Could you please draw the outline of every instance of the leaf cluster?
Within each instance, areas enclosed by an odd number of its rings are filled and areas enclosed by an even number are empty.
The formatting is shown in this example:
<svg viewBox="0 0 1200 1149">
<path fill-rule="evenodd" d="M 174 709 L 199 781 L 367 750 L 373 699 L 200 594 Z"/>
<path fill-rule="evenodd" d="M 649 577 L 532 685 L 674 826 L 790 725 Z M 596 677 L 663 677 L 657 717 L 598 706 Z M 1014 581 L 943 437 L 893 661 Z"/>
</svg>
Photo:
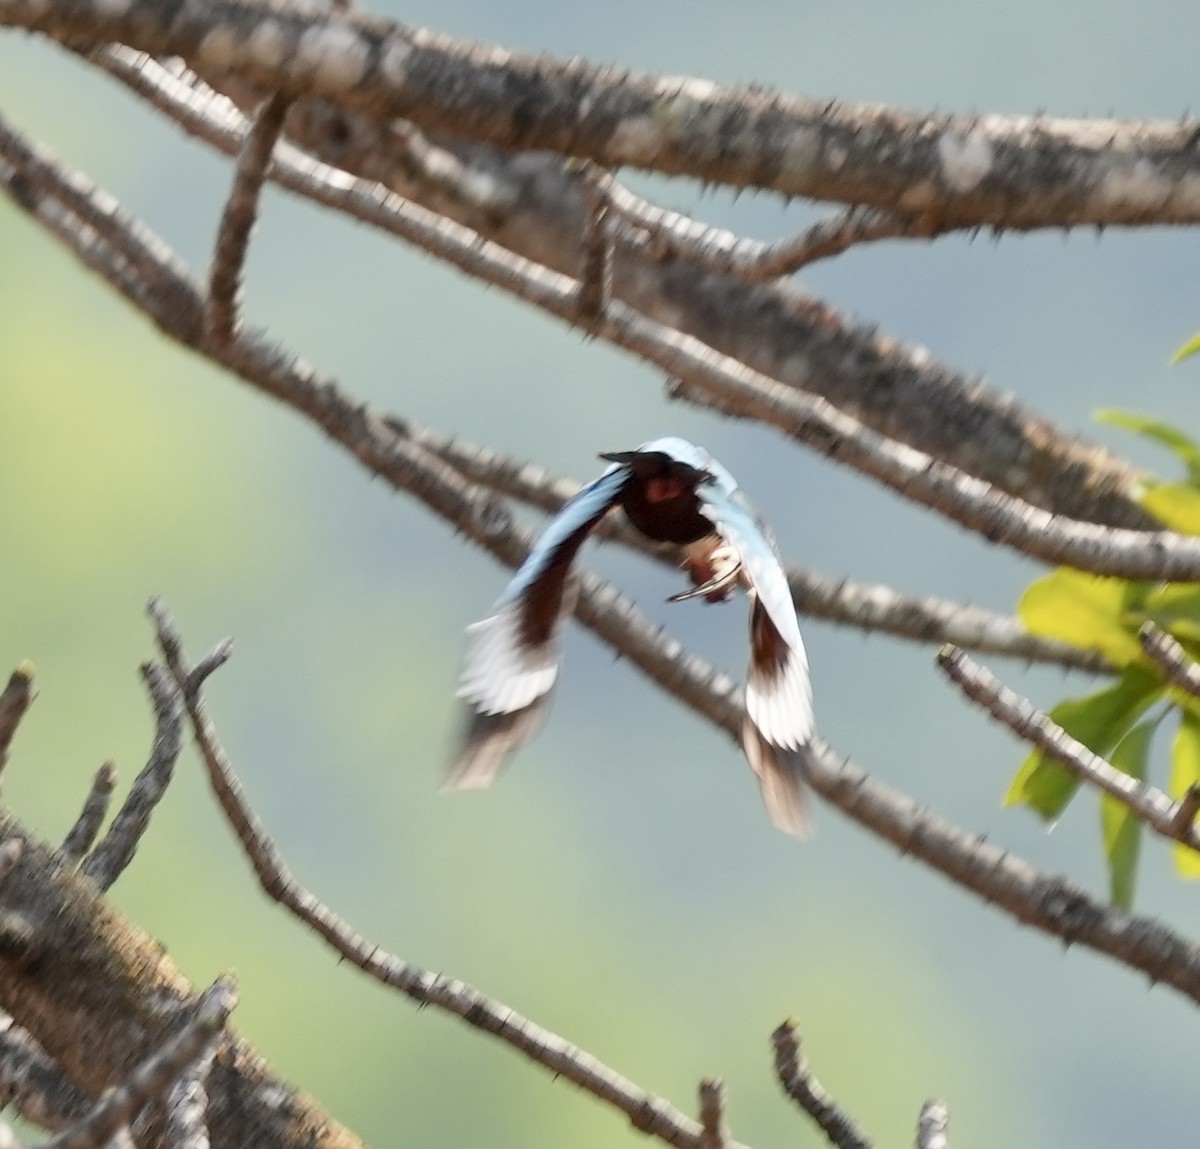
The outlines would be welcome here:
<svg viewBox="0 0 1200 1149">
<path fill-rule="evenodd" d="M 1018 605 L 1019 616 L 1030 633 L 1099 652 L 1119 673 L 1116 681 L 1088 695 L 1059 702 L 1048 714 L 1067 733 L 1135 779 L 1146 780 L 1156 732 L 1165 724 L 1174 724 L 1166 792 L 1178 800 L 1200 779 L 1200 700 L 1169 684 L 1143 650 L 1137 633 L 1148 620 L 1177 639 L 1191 657 L 1200 660 L 1200 583 L 1154 582 L 1099 576 L 1062 566 L 1028 586 Z M 1168 423 L 1130 412 L 1107 410 L 1096 413 L 1099 420 L 1134 432 L 1169 449 L 1184 466 L 1184 477 L 1176 481 L 1145 480 L 1138 500 L 1164 527 L 1200 537 L 1200 443 Z M 1101 795 L 1101 834 L 1110 877 L 1112 903 L 1127 909 L 1133 902 L 1143 826 L 1135 812 L 1109 795 Z M 1006 794 L 1005 803 L 1025 805 L 1053 824 L 1079 790 L 1080 779 L 1037 748 L 1023 761 Z M 1180 842 L 1173 847 L 1176 871 L 1185 878 L 1200 878 L 1200 854 Z M 1180 358 L 1200 349 L 1199 335 L 1176 356 Z"/>
</svg>

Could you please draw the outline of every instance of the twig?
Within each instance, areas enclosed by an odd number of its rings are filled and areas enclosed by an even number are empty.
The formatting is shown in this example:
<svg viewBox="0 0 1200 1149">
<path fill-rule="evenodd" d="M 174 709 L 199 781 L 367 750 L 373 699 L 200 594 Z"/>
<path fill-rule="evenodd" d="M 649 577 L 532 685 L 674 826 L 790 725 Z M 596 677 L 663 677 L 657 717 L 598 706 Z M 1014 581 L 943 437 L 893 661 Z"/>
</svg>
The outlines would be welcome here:
<svg viewBox="0 0 1200 1149">
<path fill-rule="evenodd" d="M 643 230 L 659 258 L 676 257 L 688 259 L 748 283 L 764 283 L 787 276 L 816 261 L 837 255 L 857 244 L 891 238 L 931 238 L 949 229 L 938 228 L 929 218 L 908 213 L 858 205 L 847 207 L 791 238 L 770 244 L 703 224 L 679 212 L 663 209 L 639 196 L 609 175 L 602 186 L 607 190 L 612 209 L 625 226 Z"/>
<path fill-rule="evenodd" d="M 90 1108 L 91 1101 L 74 1083 L 64 1071 L 41 1047 L 30 1034 L 6 1014 L 0 1014 L 0 1106 L 13 1106 L 23 1119 L 44 1129 L 60 1130 L 80 1120 Z"/>
<path fill-rule="evenodd" d="M 18 837 L 12 837 L 0 843 L 0 885 L 1 887 L 14 869 L 21 858 L 23 847 L 22 840 Z"/>
<path fill-rule="evenodd" d="M 112 762 L 105 762 L 97 772 L 79 817 L 69 832 L 59 851 L 61 859 L 69 865 L 77 865 L 92 847 L 107 814 L 118 776 Z"/>
<path fill-rule="evenodd" d="M 81 865 L 81 873 L 90 878 L 102 889 L 109 889 L 132 860 L 141 839 L 148 827 L 151 815 L 170 783 L 181 746 L 182 722 L 178 693 L 170 677 L 159 664 L 148 662 L 141 669 L 155 711 L 156 729 L 150 755 L 146 764 L 135 780 L 125 801 L 104 838 Z"/>
<path fill-rule="evenodd" d="M 1116 768 L 1072 737 L 1047 715 L 956 648 L 946 645 L 937 655 L 937 664 L 966 696 L 989 712 L 997 721 L 1065 767 L 1075 776 L 1115 798 L 1158 834 L 1200 851 L 1200 835 L 1191 824 L 1177 825 L 1179 805 L 1161 790 Z"/>
<path fill-rule="evenodd" d="M 247 802 L 206 710 L 196 673 L 187 664 L 175 622 L 162 604 L 154 600 L 148 605 L 163 656 L 184 697 L 196 742 L 205 763 L 212 788 L 264 891 L 327 942 L 336 952 L 372 977 L 422 1005 L 435 1006 L 498 1038 L 549 1070 L 624 1112 L 638 1129 L 683 1149 L 700 1149 L 701 1126 L 661 1098 L 648 1093 L 575 1046 L 463 982 L 422 970 L 370 943 L 296 881 Z"/>
<path fill-rule="evenodd" d="M 707 1078 L 701 1081 L 698 1092 L 699 1098 L 699 1113 L 702 1130 L 700 1141 L 700 1149 L 724 1149 L 729 1144 L 724 1126 L 725 1118 L 725 1092 L 723 1082 L 716 1078 Z"/>
<path fill-rule="evenodd" d="M 1141 646 L 1147 654 L 1164 672 L 1169 682 L 1193 697 L 1200 698 L 1200 666 L 1192 660 L 1179 642 L 1174 637 L 1148 620 L 1140 627 L 1138 635 Z"/>
<path fill-rule="evenodd" d="M 208 1044 L 223 1030 L 229 1015 L 236 1004 L 236 993 L 230 980 L 218 979 L 201 997 L 194 1015 L 180 1032 L 134 1070 L 126 1082 L 97 1102 L 86 1116 L 69 1128 L 41 1145 L 39 1149 L 97 1149 L 135 1116 L 146 1104 L 163 1096 L 180 1074 L 203 1053 Z"/>
<path fill-rule="evenodd" d="M 583 242 L 583 261 L 579 277 L 578 308 L 581 315 L 591 321 L 600 318 L 612 293 L 613 267 L 613 245 L 609 222 L 610 204 L 603 177 L 607 175 L 589 164 L 584 166 L 580 176 L 583 189 L 582 197 L 586 209 Z"/>
<path fill-rule="evenodd" d="M 775 1067 L 777 1076 L 784 1090 L 824 1132 L 828 1140 L 839 1149 L 872 1149 L 872 1143 L 862 1134 L 854 1120 L 837 1105 L 812 1074 L 801 1050 L 795 1024 L 789 1020 L 781 1024 L 772 1035 L 775 1053 Z"/>
<path fill-rule="evenodd" d="M 33 680 L 35 671 L 32 663 L 24 660 L 11 675 L 8 682 L 0 696 L 0 771 L 7 764 L 11 742 L 22 717 L 36 696 Z"/>
<path fill-rule="evenodd" d="M 919 1116 L 916 1140 L 916 1149 L 949 1149 L 948 1135 L 949 1111 L 945 1103 L 935 1099 L 925 1101 Z"/>
<path fill-rule="evenodd" d="M 812 787 L 856 821 L 1022 921 L 1069 942 L 1085 944 L 1178 989 L 1194 1001 L 1200 1001 L 1200 948 L 1153 919 L 1132 917 L 1098 903 L 1071 881 L 1043 872 L 917 807 L 908 797 L 889 790 L 821 742 L 811 747 L 809 778 Z M 309 418 L 369 469 L 406 491 L 508 565 L 517 565 L 527 554 L 528 536 L 514 528 L 495 499 L 428 452 L 402 442 L 363 404 L 351 401 L 300 359 L 243 332 L 229 346 L 201 348 L 210 359 Z M 727 678 L 668 638 L 601 580 L 584 576 L 576 616 L 624 654 L 662 688 L 736 737 L 742 718 L 740 698 Z M 128 295 L 173 337 L 189 345 L 187 316 L 200 313 L 200 291 L 174 272 L 174 256 L 158 265 L 173 270 L 167 280 L 167 299 L 131 288 Z M 80 195 L 63 181 L 60 169 L 35 153 L 0 122 L 0 179 L 11 187 L 32 164 L 41 180 L 52 181 L 66 203 Z M 159 241 L 125 218 L 110 232 L 113 240 L 147 253 Z M 1145 557 L 1167 553 L 1178 536 L 1139 534 Z M 15 200 L 43 221 L 50 211 L 43 202 L 17 191 Z M 113 284 L 125 293 L 130 283 L 118 278 Z M 1117 539 L 1139 533 L 1113 531 Z M 5 162 L 19 166 L 6 176 Z M 1189 556 L 1196 540 L 1184 540 Z"/>
<path fill-rule="evenodd" d="M 210 1149 L 207 1115 L 208 1100 L 206 1083 L 215 1050 L 211 1047 L 180 1074 L 166 1095 L 166 1140 L 171 1149 Z"/>
<path fill-rule="evenodd" d="M 273 152 L 291 101 L 276 93 L 266 100 L 258 113 L 246 138 L 236 166 L 233 182 L 220 223 L 210 275 L 206 325 L 209 336 L 220 343 L 229 342 L 237 326 L 243 271 L 251 233 L 257 217 L 259 198 Z"/>
</svg>

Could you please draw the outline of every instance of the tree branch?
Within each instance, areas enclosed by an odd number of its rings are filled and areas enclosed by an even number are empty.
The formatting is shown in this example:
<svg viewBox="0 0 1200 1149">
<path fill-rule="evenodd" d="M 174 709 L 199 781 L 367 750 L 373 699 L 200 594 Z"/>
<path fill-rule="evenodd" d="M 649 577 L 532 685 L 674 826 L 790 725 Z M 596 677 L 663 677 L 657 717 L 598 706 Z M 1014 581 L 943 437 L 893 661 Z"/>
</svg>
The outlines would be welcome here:
<svg viewBox="0 0 1200 1149">
<path fill-rule="evenodd" d="M 81 1090 L 95 1097 L 128 1080 L 129 1070 L 162 1048 L 194 1006 L 191 988 L 158 944 L 123 919 L 102 897 L 95 884 L 66 870 L 51 849 L 30 836 L 8 811 L 0 810 L 0 839 L 17 839 L 24 845 L 18 863 L 0 888 L 0 913 L 25 917 L 38 943 L 38 960 L 32 966 L 0 956 L 0 1004 Z M 221 1043 L 209 1080 L 209 1120 L 215 1143 L 227 1149 L 361 1149 L 358 1141 L 310 1100 L 272 1075 L 263 1059 L 243 1043 L 231 1038 Z M 161 1114 L 148 1123 L 139 1144 L 165 1149 Z M 275 1102 L 266 1107 L 258 1101 L 269 1094 Z"/>
<path fill-rule="evenodd" d="M 423 1006 L 434 1006 L 458 1017 L 471 1026 L 506 1043 L 557 1076 L 561 1076 L 627 1115 L 636 1128 L 681 1149 L 703 1149 L 703 1127 L 666 1101 L 642 1089 L 589 1054 L 458 979 L 433 974 L 400 959 L 360 936 L 354 929 L 297 882 L 247 802 L 200 695 L 203 676 L 188 665 L 173 618 L 157 599 L 148 604 L 162 654 L 184 699 L 196 741 L 214 793 L 264 891 L 332 947 L 341 956 L 378 981 Z M 204 668 L 211 672 L 218 660 L 208 659 Z"/>
<path fill-rule="evenodd" d="M 162 1097 L 189 1065 L 201 1056 L 206 1046 L 223 1031 L 228 1016 L 236 1004 L 236 995 L 231 981 L 219 980 L 200 997 L 194 1013 L 182 1030 L 136 1068 L 126 1081 L 108 1093 L 77 1123 L 43 1144 L 39 1149 L 99 1149 L 109 1138 L 128 1125 L 145 1105 Z"/>
<path fill-rule="evenodd" d="M 946 646 L 938 653 L 938 665 L 969 699 L 988 711 L 996 720 L 1082 780 L 1111 796 L 1136 814 L 1140 820 L 1158 834 L 1200 851 L 1200 835 L 1190 820 L 1182 822 L 1179 816 L 1180 805 L 1157 787 L 1117 769 L 1071 736 L 1048 716 L 954 647 Z"/>
<path fill-rule="evenodd" d="M 228 342 L 237 326 L 244 265 L 252 230 L 257 216 L 259 197 L 275 145 L 291 101 L 277 94 L 268 98 L 259 110 L 247 135 L 235 169 L 233 184 L 221 219 L 210 276 L 206 324 L 209 336 L 219 342 Z"/>
<path fill-rule="evenodd" d="M 674 393 L 726 411 L 751 412 L 786 429 L 791 436 L 833 459 L 852 466 L 894 490 L 985 536 L 1040 559 L 1099 573 L 1139 579 L 1200 582 L 1200 539 L 1167 531 L 1147 532 L 1109 529 L 1048 514 L 1021 501 L 997 494 L 989 485 L 867 429 L 820 398 L 796 392 L 712 350 L 691 337 L 663 328 L 614 302 L 592 320 L 578 313 L 578 284 L 522 261 L 446 221 L 407 205 L 414 218 L 392 220 L 421 246 L 468 272 L 653 363 L 675 380 Z M 44 221 L 103 274 L 107 263 L 94 257 L 88 232 L 78 236 L 55 220 L 59 209 L 25 193 L 27 184 L 60 201 L 122 250 L 124 263 L 110 269 L 107 279 L 152 316 L 166 334 L 253 378 L 246 357 L 257 361 L 260 386 L 268 350 L 255 340 L 229 345 L 229 351 L 204 346 L 198 327 L 202 309 L 199 292 L 175 259 L 161 254 L 162 241 L 120 212 L 99 209 L 95 191 L 78 173 L 69 174 L 0 121 L 0 153 L 18 175 L 0 175 L 18 203 Z M 128 270 L 148 260 L 155 265 L 149 282 L 132 281 Z M 356 195 L 343 188 L 329 194 L 333 199 Z M 368 199 L 359 205 L 365 212 L 381 205 Z"/>
<path fill-rule="evenodd" d="M 784 1090 L 822 1130 L 831 1144 L 840 1149 L 872 1149 L 872 1144 L 862 1133 L 853 1119 L 839 1107 L 812 1074 L 807 1061 L 801 1050 L 795 1024 L 789 1020 L 780 1025 L 772 1035 L 775 1052 L 775 1064 L 777 1076 Z"/>
<path fill-rule="evenodd" d="M 79 871 L 104 891 L 110 888 L 132 860 L 141 839 L 148 828 L 152 812 L 161 800 L 172 778 L 182 741 L 182 717 L 177 693 L 163 667 L 149 661 L 141 668 L 152 702 L 156 719 L 156 730 L 149 760 L 135 780 L 126 799 L 105 837 L 82 863 Z"/>
<path fill-rule="evenodd" d="M 20 722 L 26 711 L 36 697 L 36 691 L 33 685 L 34 669 L 32 663 L 24 661 L 14 670 L 0 696 L 0 771 L 7 764 L 11 743 Z"/>
<path fill-rule="evenodd" d="M 1086 944 L 1200 1001 L 1200 948 L 1152 919 L 1130 916 L 1103 906 L 1066 879 L 1044 872 L 920 809 L 908 798 L 889 790 L 822 743 L 813 743 L 808 768 L 810 785 L 851 818 L 1027 924 L 1066 941 Z M 190 317 L 201 314 L 201 293 L 174 271 L 174 258 L 160 260 L 157 270 L 168 290 L 165 299 L 130 289 L 130 298 L 148 311 L 163 330 L 307 417 L 374 472 L 414 496 L 457 529 L 512 567 L 527 555 L 528 536 L 514 528 L 504 506 L 434 456 L 397 436 L 365 404 L 348 401 L 332 381 L 322 378 L 298 358 L 244 332 L 225 346 L 202 345 Z M 583 575 L 576 615 L 668 692 L 736 737 L 742 721 L 741 698 L 730 681 L 644 619 L 633 605 L 597 578 Z M 1143 556 L 1200 558 L 1200 541 L 1164 533 L 1147 538 Z M 141 227 L 125 223 L 109 232 L 115 242 L 132 244 L 131 259 L 159 249 Z M 0 131 L 0 157 L 25 172 L 29 148 Z M 54 182 L 56 170 L 35 158 L 32 162 L 37 179 Z M 58 188 L 68 204 L 78 195 L 59 180 Z M 569 286 L 552 277 L 562 299 L 572 299 Z M 20 192 L 17 201 L 36 213 L 39 205 Z M 545 285 L 533 276 L 524 289 L 537 293 Z M 11 186 L 14 178 L 0 164 L 0 177 Z M 608 307 L 609 324 L 619 304 Z M 1111 532 L 1119 538 L 1135 532 Z M 677 343 L 664 335 L 668 348 Z"/>
<path fill-rule="evenodd" d="M 831 308 L 785 283 L 749 287 L 725 274 L 663 257 L 661 235 L 669 230 L 671 241 L 767 259 L 769 246 L 702 225 L 678 213 L 660 213 L 658 238 L 626 230 L 613 246 L 613 295 L 649 318 L 680 329 L 785 385 L 821 394 L 878 431 L 927 452 L 1038 506 L 1088 521 L 1144 530 L 1156 525 L 1128 493 L 1139 476 L 1130 465 L 1068 435 L 978 382 L 865 327 L 850 325 Z M 587 210 L 579 184 L 555 155 L 513 155 L 480 145 L 434 149 L 407 124 L 384 125 L 321 100 L 299 101 L 288 121 L 288 133 L 328 163 L 379 183 L 532 261 L 568 275 L 580 275 Z M 124 48 L 112 46 L 93 51 L 91 58 L 194 135 L 235 156 L 246 129 L 243 115 L 189 72 L 168 68 Z M 263 98 L 260 90 L 237 80 L 215 78 L 247 109 Z M 297 181 L 285 165 L 277 165 L 273 178 L 296 193 L 313 197 L 312 182 Z M 629 206 L 624 190 L 614 184 L 612 196 Z M 352 212 L 350 204 L 322 203 Z"/>
<path fill-rule="evenodd" d="M 362 15 L 240 0 L 186 0 L 166 8 L 156 0 L 134 0 L 118 5 L 92 0 L 48 4 L 43 0 L 0 0 L 0 24 L 39 30 L 55 36 L 120 42 L 154 55 L 176 55 L 294 97 L 321 95 L 378 118 L 406 117 L 423 127 L 515 149 L 545 149 L 592 160 L 605 167 L 631 166 L 718 183 L 934 216 L 954 226 L 1031 227 L 1200 222 L 1200 167 L 1193 151 L 1196 123 L 1093 121 L 1028 117 L 923 115 L 846 102 L 807 100 L 779 92 L 717 85 L 705 80 L 657 76 L 499 50 Z"/>
<path fill-rule="evenodd" d="M 59 851 L 60 858 L 68 865 L 77 865 L 91 849 L 107 814 L 117 779 L 116 769 L 111 762 L 107 762 L 97 771 L 80 815 L 65 839 Z"/>
<path fill-rule="evenodd" d="M 1156 626 L 1153 622 L 1147 621 L 1140 628 L 1138 637 L 1143 650 L 1165 674 L 1169 682 L 1193 698 L 1200 698 L 1200 666 L 1189 657 L 1183 646 L 1168 633 Z"/>
<path fill-rule="evenodd" d="M 0 1106 L 13 1106 L 23 1119 L 44 1129 L 57 1130 L 67 1127 L 82 1119 L 90 1105 L 90 1101 L 55 1062 L 50 1058 L 29 1033 L 6 1015 L 0 1015 Z"/>
</svg>

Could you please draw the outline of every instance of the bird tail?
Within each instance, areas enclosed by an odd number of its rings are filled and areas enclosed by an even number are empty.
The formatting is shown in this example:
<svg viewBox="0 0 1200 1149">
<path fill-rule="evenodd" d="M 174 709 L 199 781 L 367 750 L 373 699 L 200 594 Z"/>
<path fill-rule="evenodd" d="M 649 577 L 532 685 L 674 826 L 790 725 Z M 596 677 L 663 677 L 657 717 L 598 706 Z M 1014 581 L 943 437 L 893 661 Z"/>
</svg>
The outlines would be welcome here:
<svg viewBox="0 0 1200 1149">
<path fill-rule="evenodd" d="M 535 734 L 544 716 L 557 675 L 557 625 L 540 645 L 530 646 L 524 641 L 520 600 L 504 603 L 495 614 L 468 627 L 468 647 L 458 693 L 467 706 L 461 747 L 447 775 L 444 789 L 483 789 L 490 785 L 512 753 Z"/>
<path fill-rule="evenodd" d="M 770 743 L 748 716 L 742 726 L 742 743 L 747 758 L 758 779 L 765 806 L 772 821 L 780 830 L 797 837 L 807 837 L 812 827 L 804 780 L 807 747 L 785 748 Z"/>
<path fill-rule="evenodd" d="M 799 837 L 807 833 L 808 821 L 803 785 L 809 743 L 813 735 L 812 693 L 805 652 L 798 636 L 792 645 L 785 641 L 759 598 L 754 596 L 751 617 L 751 659 L 746 688 L 746 714 L 742 729 L 742 742 L 748 761 L 757 776 L 768 812 L 777 827 Z"/>
</svg>

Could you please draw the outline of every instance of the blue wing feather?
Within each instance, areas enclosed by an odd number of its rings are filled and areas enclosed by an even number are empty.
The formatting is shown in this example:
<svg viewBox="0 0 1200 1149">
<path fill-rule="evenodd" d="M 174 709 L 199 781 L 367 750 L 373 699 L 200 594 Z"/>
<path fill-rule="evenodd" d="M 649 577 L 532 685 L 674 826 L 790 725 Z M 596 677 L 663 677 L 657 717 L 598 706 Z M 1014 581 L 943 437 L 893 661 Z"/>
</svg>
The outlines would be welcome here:
<svg viewBox="0 0 1200 1149">
<path fill-rule="evenodd" d="M 802 787 L 806 749 L 813 736 L 813 703 L 807 657 L 785 572 L 769 534 L 726 470 L 709 465 L 714 480 L 697 488 L 702 510 L 713 521 L 716 532 L 737 554 L 752 602 L 750 631 L 751 657 L 746 689 L 746 716 L 741 734 L 746 755 L 759 780 L 768 812 L 779 827 L 796 835 L 806 832 L 807 820 Z"/>
<path fill-rule="evenodd" d="M 578 531 L 613 505 L 630 475 L 628 466 L 614 464 L 595 480 L 581 488 L 559 511 L 536 542 L 525 561 L 513 577 L 496 603 L 497 608 L 516 598 L 543 574 L 559 548 Z"/>
<path fill-rule="evenodd" d="M 569 569 L 574 555 L 592 527 L 615 502 L 630 474 L 627 466 L 614 465 L 576 494 L 552 520 L 498 600 L 491 615 L 468 628 L 468 645 L 458 693 L 467 705 L 466 727 L 461 749 L 446 782 L 451 788 L 481 788 L 489 785 L 510 754 L 536 732 L 558 674 L 558 639 L 562 618 L 570 606 Z"/>
</svg>

